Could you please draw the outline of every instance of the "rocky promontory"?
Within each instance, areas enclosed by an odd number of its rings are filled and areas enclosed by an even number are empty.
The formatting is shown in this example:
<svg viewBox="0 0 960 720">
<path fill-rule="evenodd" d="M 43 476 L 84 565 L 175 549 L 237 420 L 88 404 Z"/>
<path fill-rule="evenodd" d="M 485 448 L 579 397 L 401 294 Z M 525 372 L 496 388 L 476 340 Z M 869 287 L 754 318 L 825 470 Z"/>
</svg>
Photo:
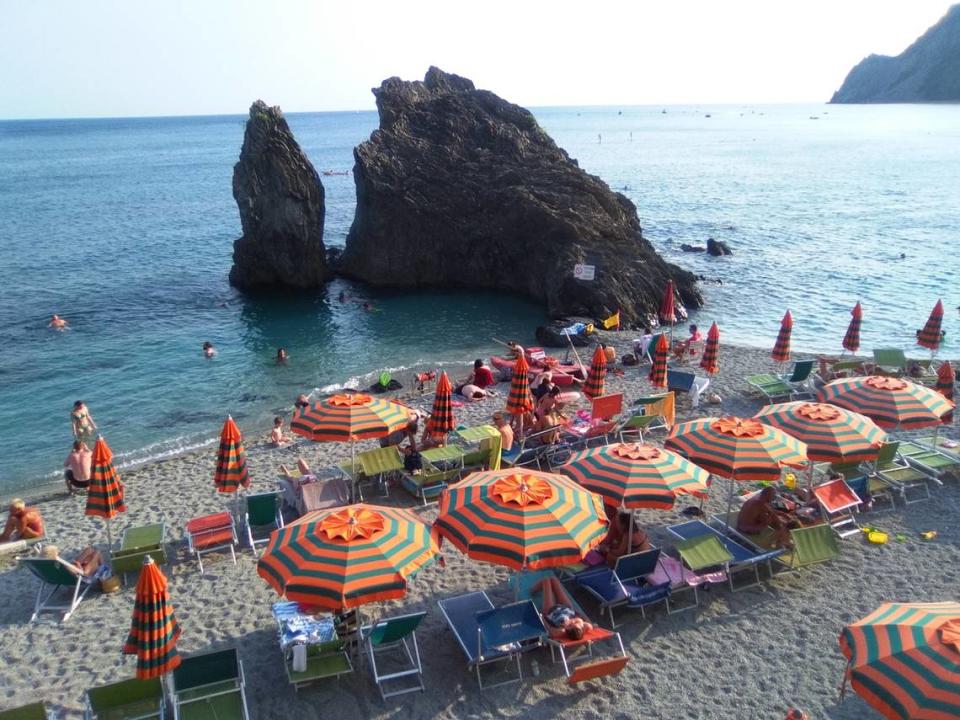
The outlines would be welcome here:
<svg viewBox="0 0 960 720">
<path fill-rule="evenodd" d="M 233 173 L 233 194 L 238 206 L 243 234 L 234 244 L 233 265 L 229 276 L 230 284 L 242 289 L 289 288 L 307 288 L 321 286 L 329 277 L 323 240 L 324 220 L 324 190 L 317 172 L 297 143 L 280 109 L 258 100 L 251 106 L 240 156 Z"/>
<path fill-rule="evenodd" d="M 354 151 L 357 208 L 339 269 L 344 275 L 379 286 L 401 288 L 436 287 L 509 291 L 542 301 L 552 315 L 584 315 L 600 318 L 620 308 L 625 323 L 638 322 L 657 311 L 667 280 L 674 279 L 680 300 L 690 308 L 703 304 L 694 275 L 662 260 L 643 236 L 634 204 L 585 171 L 539 127 L 532 113 L 487 91 L 476 89 L 470 80 L 431 67 L 422 83 L 389 78 L 374 90 L 381 126 Z"/>
<path fill-rule="evenodd" d="M 847 76 L 842 86 L 833 96 L 830 103 L 889 103 L 960 102 L 960 5 L 953 5 L 938 23 L 933 26 L 901 54 L 895 57 L 876 55 L 870 55 L 855 66 Z"/>
</svg>

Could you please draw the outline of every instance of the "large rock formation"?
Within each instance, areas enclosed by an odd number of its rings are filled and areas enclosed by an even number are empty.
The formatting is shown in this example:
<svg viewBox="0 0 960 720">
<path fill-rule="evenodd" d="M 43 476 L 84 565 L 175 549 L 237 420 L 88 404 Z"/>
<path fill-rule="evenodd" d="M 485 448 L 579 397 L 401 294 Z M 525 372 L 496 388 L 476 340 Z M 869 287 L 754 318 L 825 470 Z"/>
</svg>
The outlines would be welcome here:
<svg viewBox="0 0 960 720">
<path fill-rule="evenodd" d="M 841 87 L 833 96 L 831 103 L 893 103 L 916 102 L 960 102 L 960 5 L 953 5 L 943 18 L 897 57 L 870 55 L 852 69 Z"/>
<path fill-rule="evenodd" d="M 297 143 L 278 107 L 269 107 L 259 99 L 251 106 L 240 157 L 233 174 L 233 194 L 239 209 L 243 235 L 235 241 L 230 283 L 242 289 L 257 289 L 277 287 L 307 288 L 321 286 L 329 276 L 323 239 L 324 219 L 324 191 L 318 174 Z"/>
<path fill-rule="evenodd" d="M 693 275 L 663 261 L 643 237 L 634 205 L 597 178 L 584 172 L 539 126 L 531 113 L 487 91 L 477 90 L 470 80 L 430 67 L 423 82 L 406 82 L 393 77 L 374 90 L 381 126 L 355 150 L 356 214 L 341 262 L 341 273 L 379 286 L 481 288 L 509 291 L 543 301 L 552 315 L 604 316 L 620 307 L 625 322 L 634 322 L 657 310 L 668 278 L 674 278 L 680 298 L 688 307 L 703 304 Z M 576 264 L 594 265 L 597 273 L 592 281 L 573 278 Z"/>
</svg>

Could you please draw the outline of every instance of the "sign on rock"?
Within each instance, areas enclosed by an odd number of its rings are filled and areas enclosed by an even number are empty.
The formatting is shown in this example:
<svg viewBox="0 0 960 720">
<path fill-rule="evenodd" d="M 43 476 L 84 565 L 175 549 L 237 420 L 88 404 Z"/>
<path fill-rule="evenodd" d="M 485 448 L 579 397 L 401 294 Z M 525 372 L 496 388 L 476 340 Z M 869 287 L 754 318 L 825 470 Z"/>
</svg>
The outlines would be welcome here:
<svg viewBox="0 0 960 720">
<path fill-rule="evenodd" d="M 579 264 L 575 264 L 573 274 L 575 279 L 587 281 L 591 281 L 595 279 L 595 265 Z"/>
</svg>

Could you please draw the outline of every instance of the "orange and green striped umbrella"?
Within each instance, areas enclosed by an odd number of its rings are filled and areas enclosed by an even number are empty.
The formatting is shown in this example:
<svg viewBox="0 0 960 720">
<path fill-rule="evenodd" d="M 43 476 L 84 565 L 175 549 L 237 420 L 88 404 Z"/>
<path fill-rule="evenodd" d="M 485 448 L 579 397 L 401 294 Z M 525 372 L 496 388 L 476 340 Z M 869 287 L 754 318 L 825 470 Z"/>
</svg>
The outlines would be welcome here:
<svg viewBox="0 0 960 720">
<path fill-rule="evenodd" d="M 821 404 L 802 401 L 796 401 L 767 406 L 753 416 L 762 423 L 777 428 L 806 443 L 809 460 L 840 463 L 874 460 L 887 434 L 866 416 L 828 404 Z"/>
<path fill-rule="evenodd" d="M 671 509 L 678 495 L 700 493 L 707 491 L 708 473 L 676 453 L 649 445 L 619 443 L 590 448 L 574 453 L 560 469 L 585 488 L 602 496 L 607 505 L 632 509 L 638 508 Z"/>
<path fill-rule="evenodd" d="M 560 566 L 577 562 L 603 539 L 607 528 L 602 499 L 565 476 L 519 468 L 503 470 L 476 472 L 443 491 L 440 499 L 439 512 L 433 527 L 438 538 L 446 538 L 469 557 L 519 570 Z"/>
<path fill-rule="evenodd" d="M 937 391 L 901 378 L 882 376 L 858 376 L 833 380 L 819 390 L 818 399 L 865 415 L 884 429 L 917 429 L 940 425 L 942 416 L 954 409 L 954 404 Z"/>
<path fill-rule="evenodd" d="M 861 304 L 859 300 L 851 312 L 851 319 L 842 343 L 842 347 L 846 350 L 855 353 L 859 350 L 860 344 L 860 336 L 862 317 L 862 309 Z"/>
<path fill-rule="evenodd" d="M 136 675 L 137 679 L 148 679 L 162 676 L 173 671 L 181 662 L 176 646 L 181 630 L 175 618 L 167 587 L 167 580 L 151 557 L 147 555 L 136 586 L 134 610 L 130 630 L 123 648 L 123 653 L 137 655 Z"/>
<path fill-rule="evenodd" d="M 409 410 L 401 405 L 360 393 L 350 394 L 339 394 L 313 403 L 294 416 L 291 422 L 291 431 L 314 441 L 323 442 L 354 441 L 380 438 L 406 426 L 410 421 Z"/>
<path fill-rule="evenodd" d="M 452 387 L 446 372 L 441 372 L 436 388 L 431 414 L 427 422 L 427 433 L 434 437 L 444 437 L 456 427 L 452 403 Z"/>
<path fill-rule="evenodd" d="M 887 720 L 952 720 L 960 717 L 960 603 L 952 602 L 933 603 L 885 603 L 868 616 L 844 628 L 839 638 L 840 648 L 848 662 L 844 678 L 844 689 L 848 680 L 856 693 Z"/>
<path fill-rule="evenodd" d="M 955 372 L 950 362 L 948 361 L 942 364 L 938 370 L 935 388 L 942 395 L 949 400 L 954 400 Z M 953 420 L 953 410 L 942 416 L 942 424 L 950 424 Z"/>
<path fill-rule="evenodd" d="M 290 600 L 331 610 L 354 608 L 370 602 L 402 598 L 406 593 L 408 579 L 439 556 L 439 551 L 428 526 L 424 524 L 409 510 L 360 503 L 339 508 L 309 512 L 299 519 L 272 533 L 265 551 L 257 564 L 257 572 L 276 592 Z"/>
<path fill-rule="evenodd" d="M 784 466 L 798 468 L 807 465 L 806 444 L 776 428 L 763 424 L 752 418 L 726 417 L 719 418 L 709 417 L 676 424 L 671 430 L 665 442 L 666 447 L 679 453 L 700 467 L 719 476 L 738 480 L 777 481 Z"/>
<path fill-rule="evenodd" d="M 217 491 L 221 493 L 228 493 L 237 491 L 241 487 L 249 487 L 250 481 L 241 434 L 234 420 L 229 415 L 223 426 L 221 434 L 214 480 Z"/>
<path fill-rule="evenodd" d="M 669 348 L 669 344 L 666 335 L 661 333 L 654 348 L 651 368 L 648 375 L 649 381 L 656 387 L 667 387 L 667 368 Z"/>
<path fill-rule="evenodd" d="M 90 481 L 85 511 L 85 515 L 105 518 L 108 546 L 112 546 L 110 520 L 126 510 L 124 499 L 124 487 L 112 463 L 113 454 L 101 435 L 97 439 L 92 455 Z"/>
<path fill-rule="evenodd" d="M 718 354 L 720 334 L 717 323 L 713 322 L 711 327 L 708 332 L 702 357 L 699 366 L 709 374 L 715 374 L 719 371 L 718 358 Z"/>
<path fill-rule="evenodd" d="M 521 415 L 532 412 L 534 405 L 530 391 L 528 374 L 529 366 L 522 354 L 515 363 L 505 410 L 512 415 Z"/>
<path fill-rule="evenodd" d="M 594 352 L 585 382 L 583 388 L 583 394 L 592 399 L 603 395 L 606 372 L 606 355 L 602 346 L 598 345 Z"/>
<path fill-rule="evenodd" d="M 791 312 L 787 310 L 781 322 L 781 326 L 773 349 L 771 355 L 772 359 L 776 362 L 783 363 L 788 362 L 790 358 L 790 342 L 793 322 Z"/>
<path fill-rule="evenodd" d="M 923 329 L 918 332 L 917 339 L 917 344 L 933 351 L 938 350 L 942 339 L 941 327 L 944 312 L 943 307 L 942 300 L 938 300 L 931 313 Z"/>
</svg>

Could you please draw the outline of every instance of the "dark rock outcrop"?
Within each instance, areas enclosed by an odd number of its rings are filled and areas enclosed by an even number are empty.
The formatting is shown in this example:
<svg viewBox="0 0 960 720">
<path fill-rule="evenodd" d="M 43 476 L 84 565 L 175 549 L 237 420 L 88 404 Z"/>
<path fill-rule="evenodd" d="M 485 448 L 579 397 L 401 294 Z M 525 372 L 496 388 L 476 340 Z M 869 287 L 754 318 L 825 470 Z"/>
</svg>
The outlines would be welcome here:
<svg viewBox="0 0 960 720">
<path fill-rule="evenodd" d="M 706 251 L 711 256 L 720 256 L 733 255 L 732 251 L 726 243 L 722 241 L 717 241 L 712 238 L 708 238 L 707 242 Z"/>
<path fill-rule="evenodd" d="M 944 17 L 897 57 L 870 55 L 852 69 L 841 87 L 833 96 L 830 103 L 896 103 L 919 102 L 960 102 L 960 5 L 953 5 Z"/>
<path fill-rule="evenodd" d="M 242 289 L 289 288 L 307 288 L 321 286 L 329 275 L 323 239 L 324 219 L 324 190 L 316 171 L 295 140 L 279 108 L 271 107 L 259 100 L 251 106 L 240 157 L 233 174 L 233 195 L 238 205 L 243 234 L 234 244 L 233 264 L 229 278 L 231 284 Z"/>
<path fill-rule="evenodd" d="M 619 308 L 625 325 L 656 312 L 667 280 L 674 278 L 681 301 L 692 308 L 703 304 L 694 276 L 662 260 L 643 236 L 634 205 L 594 176 L 587 174 L 541 129 L 531 113 L 473 85 L 470 80 L 431 67 L 422 83 L 390 78 L 374 89 L 381 127 L 354 151 L 357 208 L 339 270 L 345 275 L 380 286 L 485 288 L 513 292 L 544 302 L 551 315 L 605 316 Z M 592 282 L 573 278 L 576 264 L 594 265 L 597 274 Z"/>
<path fill-rule="evenodd" d="M 683 252 L 697 253 L 701 253 L 706 251 L 708 249 L 704 246 L 698 245 L 692 245 L 685 243 L 680 245 Z"/>
</svg>

